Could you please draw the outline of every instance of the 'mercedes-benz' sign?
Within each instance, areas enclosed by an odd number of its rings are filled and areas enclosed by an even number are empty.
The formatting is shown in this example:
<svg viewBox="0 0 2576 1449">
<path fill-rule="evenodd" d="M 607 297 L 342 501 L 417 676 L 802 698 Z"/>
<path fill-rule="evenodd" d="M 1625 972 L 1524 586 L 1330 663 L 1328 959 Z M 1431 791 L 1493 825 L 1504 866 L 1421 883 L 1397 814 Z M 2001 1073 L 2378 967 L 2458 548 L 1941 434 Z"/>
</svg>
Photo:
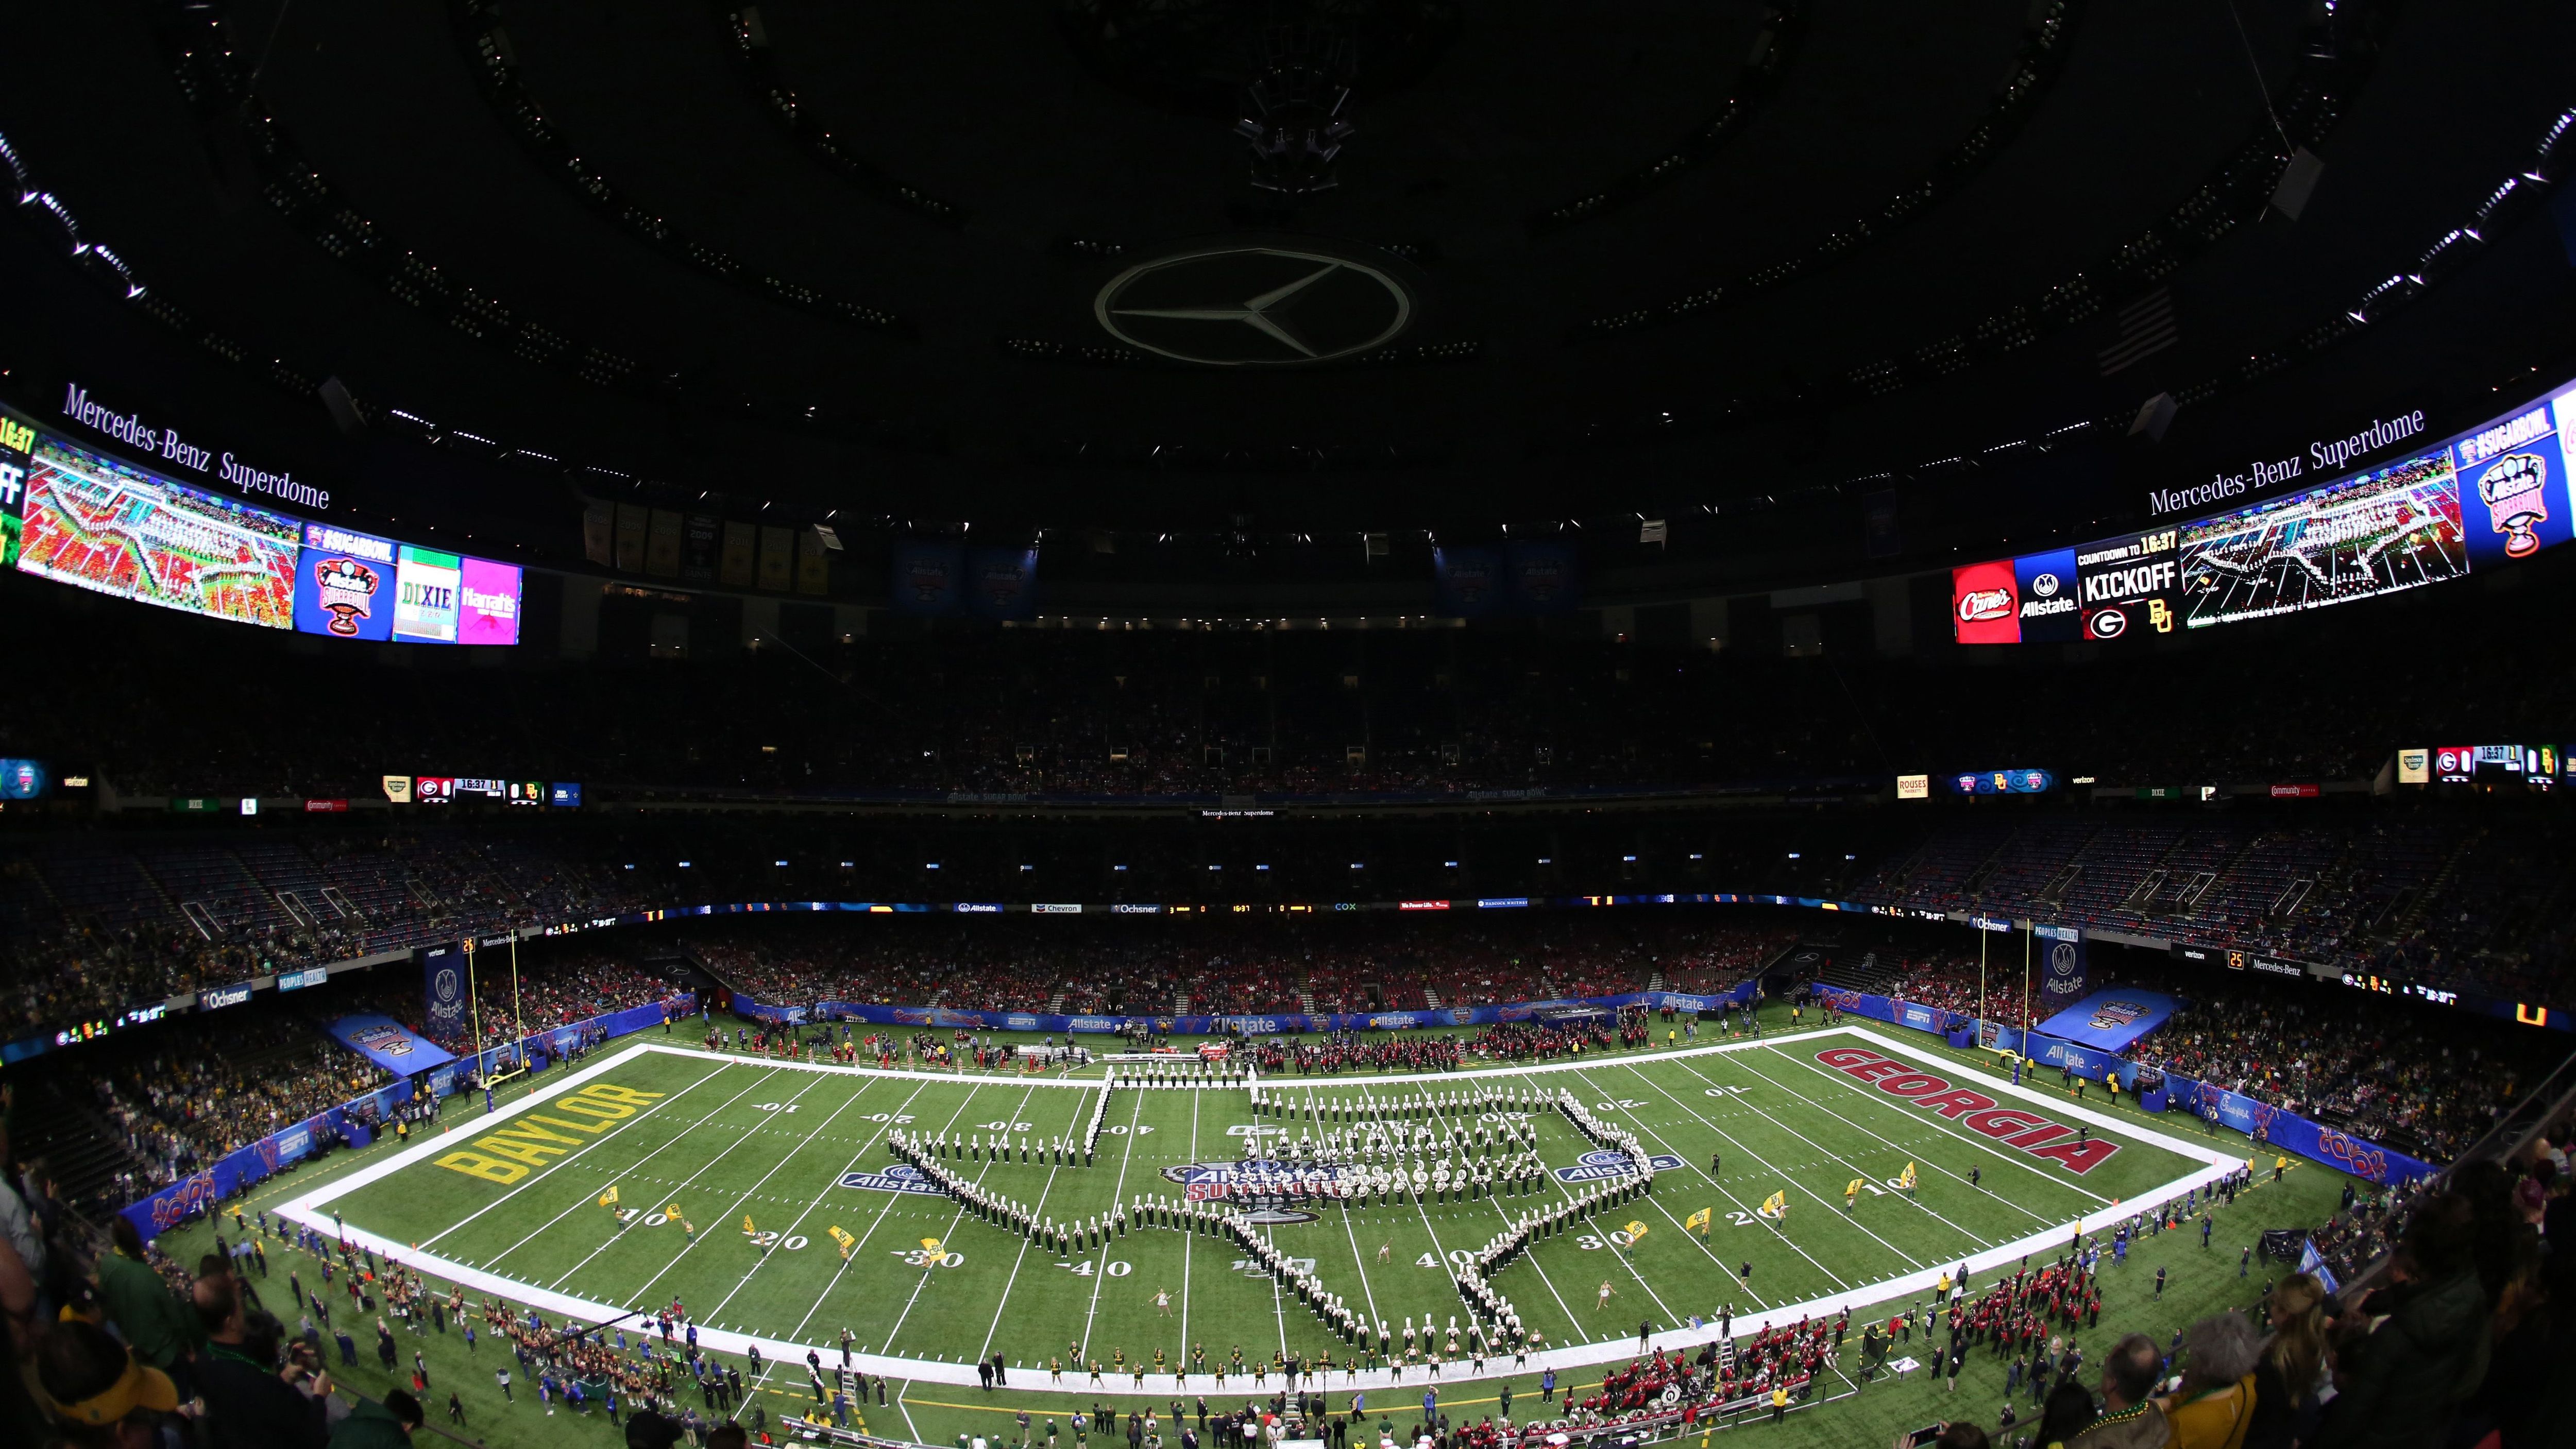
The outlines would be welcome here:
<svg viewBox="0 0 2576 1449">
<path fill-rule="evenodd" d="M 1369 352 L 1396 339 L 1412 321 L 1414 296 L 1405 282 L 1379 264 L 1306 245 L 1231 243 L 1205 246 L 1138 263 L 1115 276 L 1095 297 L 1094 314 L 1102 327 L 1127 345 L 1183 362 L 1216 367 L 1268 367 L 1312 365 Z"/>
</svg>

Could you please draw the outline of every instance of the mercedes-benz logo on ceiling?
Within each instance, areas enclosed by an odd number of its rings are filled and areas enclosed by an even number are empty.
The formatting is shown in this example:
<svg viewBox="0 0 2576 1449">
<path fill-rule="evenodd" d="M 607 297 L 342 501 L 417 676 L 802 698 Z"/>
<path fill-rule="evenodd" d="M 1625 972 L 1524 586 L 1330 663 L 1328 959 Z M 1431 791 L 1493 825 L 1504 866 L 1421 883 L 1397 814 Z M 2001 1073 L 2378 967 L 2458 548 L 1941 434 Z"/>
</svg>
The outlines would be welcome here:
<svg viewBox="0 0 2576 1449">
<path fill-rule="evenodd" d="M 1234 244 L 1187 251 L 1136 264 L 1112 279 L 1095 298 L 1095 314 L 1103 328 L 1126 344 L 1179 361 L 1218 367 L 1301 366 L 1353 356 L 1385 345 L 1403 332 L 1413 316 L 1411 289 L 1386 269 L 1347 257 L 1282 245 Z"/>
</svg>

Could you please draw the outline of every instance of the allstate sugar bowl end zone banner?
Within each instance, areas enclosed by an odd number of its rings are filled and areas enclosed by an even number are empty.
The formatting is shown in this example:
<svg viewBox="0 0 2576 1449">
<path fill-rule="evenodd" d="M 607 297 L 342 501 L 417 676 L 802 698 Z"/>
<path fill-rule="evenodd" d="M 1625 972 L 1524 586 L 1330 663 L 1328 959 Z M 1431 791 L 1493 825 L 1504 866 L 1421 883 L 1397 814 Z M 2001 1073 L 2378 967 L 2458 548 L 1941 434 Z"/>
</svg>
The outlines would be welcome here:
<svg viewBox="0 0 2576 1449">
<path fill-rule="evenodd" d="M 2040 1023 L 2038 1031 L 2110 1053 L 2119 1053 L 2164 1024 L 2178 1007 L 2175 999 L 2163 993 L 2124 987 L 2097 992 Z"/>
<path fill-rule="evenodd" d="M 382 1068 L 405 1076 L 441 1066 L 455 1059 L 452 1053 L 415 1034 L 394 1019 L 373 1013 L 339 1017 L 326 1027 L 329 1034 Z"/>
</svg>

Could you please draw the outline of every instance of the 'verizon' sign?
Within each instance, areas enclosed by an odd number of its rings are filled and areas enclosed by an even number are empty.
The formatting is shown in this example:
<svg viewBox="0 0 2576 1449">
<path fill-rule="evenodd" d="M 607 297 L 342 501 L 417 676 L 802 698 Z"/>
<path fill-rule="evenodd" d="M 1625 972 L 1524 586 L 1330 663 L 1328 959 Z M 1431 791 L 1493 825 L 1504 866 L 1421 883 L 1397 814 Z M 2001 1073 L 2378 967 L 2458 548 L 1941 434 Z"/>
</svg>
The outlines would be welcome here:
<svg viewBox="0 0 2576 1449">
<path fill-rule="evenodd" d="M 1864 1048 L 1837 1048 L 1818 1053 L 1815 1060 L 1927 1111 L 1935 1112 L 1973 1131 L 2035 1158 L 2055 1161 L 2072 1174 L 2084 1175 L 2121 1150 L 2115 1143 L 2080 1135 L 2078 1129 L 2021 1108 L 2003 1106 L 1994 1098 Z"/>
</svg>

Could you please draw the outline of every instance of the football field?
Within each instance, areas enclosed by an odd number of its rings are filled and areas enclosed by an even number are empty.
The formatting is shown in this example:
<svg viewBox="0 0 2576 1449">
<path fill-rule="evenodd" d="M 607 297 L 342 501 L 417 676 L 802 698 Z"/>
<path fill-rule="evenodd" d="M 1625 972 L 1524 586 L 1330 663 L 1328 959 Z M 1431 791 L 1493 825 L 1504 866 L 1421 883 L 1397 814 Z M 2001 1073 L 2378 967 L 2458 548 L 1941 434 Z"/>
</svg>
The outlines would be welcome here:
<svg viewBox="0 0 2576 1449">
<path fill-rule="evenodd" d="M 2079 1223 L 2102 1229 L 2225 1170 L 2227 1144 L 2166 1136 L 1865 1029 L 1844 1027 L 1677 1051 L 1411 1077 L 1279 1077 L 1263 1084 L 1288 1110 L 1258 1115 L 1241 1085 L 1149 1091 L 1091 1076 L 974 1077 L 790 1063 L 655 1043 L 625 1049 L 286 1203 L 285 1215 L 374 1248 L 481 1295 L 588 1322 L 682 1302 L 708 1348 L 794 1363 L 852 1333 L 871 1375 L 974 1385 L 974 1362 L 997 1354 L 1034 1387 L 1050 1360 L 1099 1361 L 1109 1390 L 1210 1391 L 1214 1372 L 1288 1356 L 1348 1363 L 1354 1350 L 1227 1238 L 1143 1225 L 1067 1253 L 984 1220 L 888 1152 L 887 1132 L 1007 1141 L 1008 1150 L 951 1156 L 941 1167 L 1059 1222 L 1090 1219 L 1138 1198 L 1204 1195 L 1285 1153 L 1276 1143 L 1335 1130 L 1365 1101 L 1493 1087 L 1524 1094 L 1529 1110 L 1460 1114 L 1471 1128 L 1526 1121 L 1545 1172 L 1536 1193 L 1359 1204 L 1263 1199 L 1259 1233 L 1367 1320 L 1392 1327 L 1467 1321 L 1451 1274 L 1511 1220 L 1621 1171 L 1553 1102 L 1560 1092 L 1639 1139 L 1658 1169 L 1650 1193 L 1536 1242 L 1492 1279 L 1543 1345 L 1530 1366 L 1626 1360 L 1643 1330 L 1665 1344 L 1706 1341 L 1692 1324 L 1731 1310 L 1738 1335 L 1769 1321 L 1924 1299 L 1937 1275 L 1965 1264 L 1979 1283 L 2026 1255 L 2052 1259 Z M 1103 1111 L 1091 1164 L 1043 1150 L 1049 1139 L 1079 1140 Z M 1788 1205 L 1776 1221 L 1758 1210 L 1775 1193 Z"/>
</svg>

